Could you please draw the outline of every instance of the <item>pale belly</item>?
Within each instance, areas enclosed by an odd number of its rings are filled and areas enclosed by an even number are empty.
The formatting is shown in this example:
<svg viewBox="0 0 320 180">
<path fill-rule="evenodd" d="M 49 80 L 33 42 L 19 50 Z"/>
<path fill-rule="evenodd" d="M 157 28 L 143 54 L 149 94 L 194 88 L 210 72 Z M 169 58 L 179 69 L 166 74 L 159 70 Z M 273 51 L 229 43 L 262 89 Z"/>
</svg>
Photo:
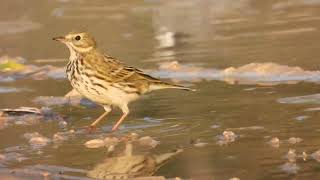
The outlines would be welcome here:
<svg viewBox="0 0 320 180">
<path fill-rule="evenodd" d="M 70 80 L 71 84 L 80 94 L 94 102 L 103 105 L 111 105 L 120 107 L 124 105 L 126 105 L 132 101 L 136 100 L 139 96 L 136 94 L 132 93 L 130 94 L 126 93 L 120 89 L 112 86 L 108 86 L 107 88 L 103 88 L 100 86 L 94 85 L 89 81 L 86 82 L 82 81 L 78 81 L 76 82 L 72 80 Z"/>
</svg>

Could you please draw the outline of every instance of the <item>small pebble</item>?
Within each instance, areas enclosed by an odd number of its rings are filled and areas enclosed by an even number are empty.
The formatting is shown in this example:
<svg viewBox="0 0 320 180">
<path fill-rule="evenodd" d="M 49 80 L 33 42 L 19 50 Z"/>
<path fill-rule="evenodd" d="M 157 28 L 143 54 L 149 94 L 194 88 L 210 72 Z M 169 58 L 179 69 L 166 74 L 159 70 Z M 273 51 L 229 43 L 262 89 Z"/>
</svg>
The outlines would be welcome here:
<svg viewBox="0 0 320 180">
<path fill-rule="evenodd" d="M 279 138 L 275 137 L 271 139 L 268 143 L 269 145 L 275 148 L 279 148 L 280 144 L 280 142 Z"/>
<path fill-rule="evenodd" d="M 294 144 L 302 142 L 304 140 L 302 138 L 292 137 L 291 136 L 288 140 L 288 141 L 290 144 Z"/>
<path fill-rule="evenodd" d="M 104 147 L 105 145 L 105 144 L 104 140 L 100 139 L 95 139 L 87 141 L 84 145 L 88 148 L 97 148 Z"/>
<path fill-rule="evenodd" d="M 67 127 L 68 123 L 65 121 L 59 121 L 58 126 L 60 127 L 58 128 L 65 129 Z"/>
<path fill-rule="evenodd" d="M 131 133 L 129 136 L 133 141 L 138 139 L 139 135 L 136 133 Z"/>
<path fill-rule="evenodd" d="M 106 147 L 115 146 L 121 141 L 117 138 L 115 137 L 106 137 L 104 140 L 104 144 Z"/>
<path fill-rule="evenodd" d="M 193 143 L 194 147 L 196 147 L 201 148 L 206 146 L 209 144 L 204 142 L 199 142 L 194 144 Z"/>
<path fill-rule="evenodd" d="M 299 116 L 295 117 L 295 120 L 300 121 L 301 121 L 305 120 L 309 118 L 309 116 L 307 116 L 301 115 L 303 116 Z"/>
<path fill-rule="evenodd" d="M 140 138 L 139 137 L 138 142 L 139 144 L 145 146 L 149 146 L 153 148 L 155 148 L 159 143 L 160 145 L 160 142 L 155 140 L 149 136 L 145 136 Z"/>
<path fill-rule="evenodd" d="M 233 177 L 228 180 L 239 180 L 241 179 L 237 177 Z"/>
<path fill-rule="evenodd" d="M 111 145 L 109 146 L 108 147 L 107 152 L 110 153 L 114 151 L 115 149 L 115 145 Z"/>
<path fill-rule="evenodd" d="M 302 155 L 303 160 L 306 161 L 308 156 L 309 155 L 305 152 L 303 152 Z"/>
<path fill-rule="evenodd" d="M 0 161 L 5 159 L 5 155 L 1 154 L 0 155 Z"/>
<path fill-rule="evenodd" d="M 290 163 L 295 163 L 296 161 L 296 156 L 297 158 L 296 151 L 297 150 L 291 149 L 290 148 L 286 156 L 286 157 Z"/>
<path fill-rule="evenodd" d="M 225 131 L 223 132 L 223 136 L 226 140 L 230 140 L 234 141 L 236 137 L 235 133 L 231 131 Z"/>
<path fill-rule="evenodd" d="M 225 145 L 235 141 L 235 140 L 237 137 L 237 136 L 234 132 L 226 130 L 222 133 L 223 134 L 218 136 L 218 140 L 217 144 L 221 145 Z"/>
<path fill-rule="evenodd" d="M 40 147 L 48 145 L 51 141 L 49 138 L 43 136 L 37 132 L 32 132 L 34 133 L 26 133 L 22 136 L 29 141 L 29 143 L 31 146 Z"/>
<path fill-rule="evenodd" d="M 40 136 L 38 137 L 33 137 L 29 140 L 29 144 L 31 144 L 33 146 L 46 146 L 49 142 L 50 144 L 50 139 L 49 139 L 45 137 Z"/>
<path fill-rule="evenodd" d="M 75 133 L 75 131 L 76 130 L 72 129 L 67 132 L 71 133 Z"/>
<path fill-rule="evenodd" d="M 53 142 L 57 143 L 65 141 L 69 139 L 68 135 L 67 137 L 68 134 L 63 132 L 58 132 L 54 134 L 53 137 Z"/>
<path fill-rule="evenodd" d="M 211 126 L 210 127 L 210 128 L 215 129 L 219 128 L 221 126 L 219 125 L 213 125 Z"/>
<path fill-rule="evenodd" d="M 26 133 L 22 136 L 26 139 L 29 140 L 33 137 L 37 137 L 41 136 L 38 132 L 34 132 L 32 133 Z"/>
<path fill-rule="evenodd" d="M 201 142 L 200 139 L 197 139 L 193 142 L 190 143 L 195 147 L 199 147 L 198 148 L 204 147 L 208 145 L 209 144 L 205 142 Z"/>
</svg>

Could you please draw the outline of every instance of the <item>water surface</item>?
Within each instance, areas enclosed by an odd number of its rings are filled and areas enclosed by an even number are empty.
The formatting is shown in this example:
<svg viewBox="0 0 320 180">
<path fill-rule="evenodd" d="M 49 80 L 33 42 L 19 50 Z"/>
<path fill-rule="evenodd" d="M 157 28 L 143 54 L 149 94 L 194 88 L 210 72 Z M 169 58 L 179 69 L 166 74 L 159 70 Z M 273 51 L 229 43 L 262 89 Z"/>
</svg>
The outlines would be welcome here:
<svg viewBox="0 0 320 180">
<path fill-rule="evenodd" d="M 0 13 L 0 55 L 20 56 L 26 59 L 27 63 L 41 66 L 49 64 L 61 67 L 68 61 L 44 62 L 36 60 L 43 59 L 63 59 L 69 56 L 66 47 L 51 40 L 52 37 L 76 30 L 87 30 L 95 36 L 101 49 L 131 65 L 148 70 L 156 75 L 200 89 L 196 92 L 184 92 L 172 90 L 151 93 L 129 106 L 132 112 L 123 125 L 123 130 L 119 133 L 133 132 L 154 137 L 162 143 L 152 151 L 159 153 L 167 152 L 180 146 L 187 147 L 185 151 L 160 169 L 156 174 L 168 177 L 229 179 L 235 177 L 242 179 L 319 179 L 319 163 L 311 158 L 297 160 L 299 170 L 292 175 L 279 167 L 287 162 L 285 156 L 290 148 L 295 149 L 297 154 L 305 152 L 309 155 L 320 148 L 319 135 L 319 110 L 306 110 L 319 107 L 318 103 L 308 99 L 294 104 L 295 99 L 286 99 L 284 103 L 282 98 L 319 94 L 318 64 L 320 53 L 319 39 L 320 15 L 320 0 L 296 0 L 292 1 L 224 0 L 167 1 L 153 0 L 138 1 L 62 0 L 27 1 L 11 0 L 3 0 Z M 3 166 L 11 168 L 21 168 L 39 164 L 63 166 L 85 170 L 90 169 L 105 157 L 105 149 L 88 150 L 83 146 L 84 142 L 104 134 L 83 134 L 57 147 L 51 144 L 38 151 L 30 149 L 26 140 L 22 137 L 24 133 L 36 131 L 48 137 L 59 131 L 58 122 L 52 121 L 29 126 L 20 126 L 16 125 L 0 130 L 0 149 L 3 154 L 6 148 L 14 146 L 27 147 L 20 152 L 29 158 L 20 162 L 14 161 Z M 27 77 L 13 81 L 0 83 L 0 87 L 5 87 L 0 92 L 0 108 L 14 108 L 22 106 L 41 106 L 33 102 L 34 98 L 40 96 L 63 96 L 72 89 L 66 79 L 54 79 L 34 80 Z M 67 117 L 68 129 L 76 129 L 87 125 L 102 112 L 102 108 L 66 107 L 55 107 L 55 111 Z M 189 67 L 176 76 L 174 69 L 169 72 L 158 70 L 159 64 L 174 61 Z M 229 128 L 238 136 L 235 141 L 223 146 L 217 144 L 217 136 Z M 118 109 L 99 125 L 106 129 L 110 128 L 119 115 Z M 214 78 L 231 67 L 238 70 L 236 76 L 231 78 Z M 191 147 L 190 140 L 198 139 L 209 144 L 202 148 Z M 275 148 L 266 143 L 273 137 L 280 138 L 280 148 Z M 301 137 L 303 142 L 292 145 L 286 141 L 291 137 Z M 263 65 L 270 62 L 274 64 L 268 69 Z M 249 63 L 259 63 L 254 68 Z M 248 79 L 242 80 L 243 73 Z"/>
</svg>

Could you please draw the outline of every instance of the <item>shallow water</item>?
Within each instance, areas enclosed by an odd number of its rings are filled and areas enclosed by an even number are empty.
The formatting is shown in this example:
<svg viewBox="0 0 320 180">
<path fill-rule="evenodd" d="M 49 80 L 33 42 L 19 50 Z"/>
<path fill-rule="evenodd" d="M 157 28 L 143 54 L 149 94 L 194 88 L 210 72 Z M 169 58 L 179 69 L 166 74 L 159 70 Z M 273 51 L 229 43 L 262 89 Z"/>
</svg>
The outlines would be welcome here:
<svg viewBox="0 0 320 180">
<path fill-rule="evenodd" d="M 283 167 L 288 160 L 285 156 L 291 147 L 299 156 L 303 152 L 310 154 L 320 149 L 319 135 L 320 127 L 318 120 L 319 114 L 319 68 L 318 63 L 320 55 L 319 38 L 320 18 L 320 1 L 316 0 L 267 1 L 249 0 L 220 0 L 171 1 L 149 0 L 141 1 L 57 0 L 33 1 L 3 0 L 0 10 L 0 56 L 8 55 L 12 57 L 20 56 L 26 59 L 27 63 L 39 66 L 50 65 L 62 67 L 67 63 L 59 60 L 68 57 L 67 48 L 51 40 L 55 36 L 61 35 L 74 30 L 85 30 L 90 32 L 96 37 L 101 49 L 129 64 L 147 70 L 157 76 L 199 89 L 197 92 L 184 92 L 171 90 L 154 92 L 131 104 L 131 115 L 123 125 L 119 134 L 131 132 L 154 137 L 162 143 L 152 150 L 152 153 L 166 153 L 178 147 L 185 147 L 185 151 L 160 169 L 156 174 L 168 177 L 229 179 L 236 176 L 242 179 L 319 179 L 319 162 L 309 157 L 304 161 L 298 158 L 295 164 L 299 167 L 295 174 Z M 38 132 L 44 136 L 51 138 L 57 132 L 62 130 L 56 121 L 47 121 L 32 125 L 11 125 L 0 130 L 0 153 L 5 155 L 7 147 L 12 152 L 20 153 L 28 159 L 14 159 L 4 163 L 0 162 L 0 167 L 11 168 L 28 168 L 38 164 L 89 170 L 104 159 L 106 149 L 87 149 L 83 144 L 88 140 L 106 135 L 114 122 L 120 115 L 118 109 L 100 124 L 102 131 L 93 134 L 81 133 L 58 145 L 52 143 L 39 149 L 34 149 L 23 136 L 24 133 Z M 29 77 L 0 82 L 0 108 L 14 108 L 22 106 L 41 106 L 33 101 L 37 96 L 63 96 L 72 89 L 67 80 L 60 77 L 37 80 Z M 67 129 L 79 129 L 88 124 L 102 112 L 102 108 L 72 106 L 52 107 L 54 111 L 64 116 L 67 123 Z M 225 130 L 232 130 L 237 136 L 234 141 L 219 146 L 219 139 Z M 193 147 L 190 142 L 198 139 L 208 144 L 203 147 Z M 278 149 L 268 143 L 274 136 L 281 140 Z M 291 137 L 298 137 L 304 139 L 300 143 L 290 144 L 287 140 Z M 70 169 L 72 175 L 84 177 L 86 175 Z M 163 68 L 164 62 L 171 62 L 168 67 Z"/>
</svg>

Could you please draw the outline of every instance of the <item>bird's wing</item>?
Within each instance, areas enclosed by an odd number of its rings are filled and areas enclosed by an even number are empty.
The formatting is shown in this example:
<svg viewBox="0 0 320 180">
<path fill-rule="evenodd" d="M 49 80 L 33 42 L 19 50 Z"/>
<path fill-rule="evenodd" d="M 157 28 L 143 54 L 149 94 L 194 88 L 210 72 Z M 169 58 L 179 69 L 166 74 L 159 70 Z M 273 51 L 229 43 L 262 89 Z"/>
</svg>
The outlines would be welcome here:
<svg viewBox="0 0 320 180">
<path fill-rule="evenodd" d="M 148 90 L 148 88 L 150 84 L 157 83 L 161 83 L 162 81 L 149 75 L 138 69 L 133 67 L 127 66 L 116 59 L 112 57 L 105 55 L 104 60 L 108 65 L 106 66 L 108 67 L 105 71 L 106 75 L 110 81 L 111 84 L 117 84 L 128 85 L 137 89 L 141 92 L 149 91 Z"/>
</svg>

